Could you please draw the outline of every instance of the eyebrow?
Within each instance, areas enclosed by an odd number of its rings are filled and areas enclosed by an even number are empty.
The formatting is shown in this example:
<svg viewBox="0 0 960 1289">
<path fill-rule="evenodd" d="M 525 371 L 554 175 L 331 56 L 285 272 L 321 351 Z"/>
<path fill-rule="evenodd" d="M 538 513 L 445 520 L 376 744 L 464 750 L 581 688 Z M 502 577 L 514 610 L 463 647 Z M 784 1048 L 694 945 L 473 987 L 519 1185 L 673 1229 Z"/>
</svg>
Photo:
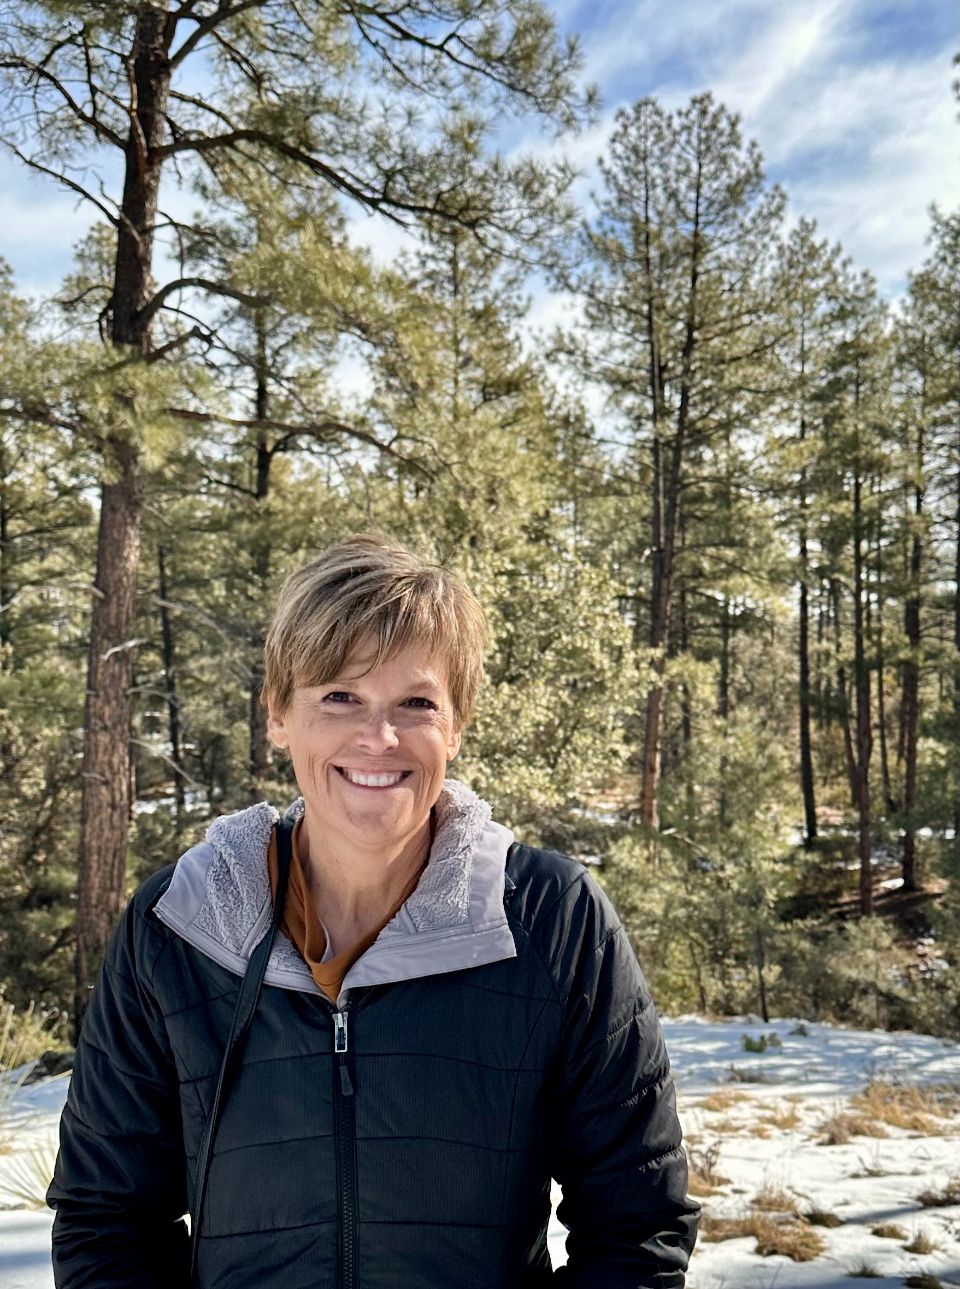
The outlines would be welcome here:
<svg viewBox="0 0 960 1289">
<path fill-rule="evenodd" d="M 441 687 L 434 677 L 426 674 L 419 674 L 413 678 L 408 686 L 404 686 L 405 689 L 422 688 L 430 689 L 437 693 L 441 693 Z M 346 679 L 339 675 L 324 683 L 321 687 L 326 688 L 333 685 L 349 685 L 354 684 L 359 680 L 365 679 L 365 677 L 358 677 L 351 679 Z"/>
</svg>

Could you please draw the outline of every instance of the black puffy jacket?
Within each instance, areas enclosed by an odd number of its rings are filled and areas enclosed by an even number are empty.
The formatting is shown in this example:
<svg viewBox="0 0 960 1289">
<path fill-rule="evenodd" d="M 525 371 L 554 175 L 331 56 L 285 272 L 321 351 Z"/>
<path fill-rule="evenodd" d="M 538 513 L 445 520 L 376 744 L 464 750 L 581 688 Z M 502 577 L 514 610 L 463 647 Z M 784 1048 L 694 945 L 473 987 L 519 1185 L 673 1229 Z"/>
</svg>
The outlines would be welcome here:
<svg viewBox="0 0 960 1289">
<path fill-rule="evenodd" d="M 700 1207 L 686 1196 L 687 1171 L 667 1053 L 648 986 L 610 902 L 583 866 L 559 854 L 516 844 L 468 788 L 446 781 L 431 859 L 413 896 L 347 976 L 336 1005 L 323 996 L 293 945 L 278 932 L 260 999 L 215 1137 L 203 1216 L 196 1283 L 206 1289 L 474 1289 L 679 1289 L 694 1244 Z M 267 928 L 271 909 L 265 850 L 277 812 L 262 804 L 216 821 L 203 843 L 141 885 L 115 929 L 82 1027 L 48 1202 L 54 1208 L 53 1263 L 59 1289 L 175 1289 L 187 1283 L 187 1214 L 192 1208 L 196 1160 L 245 963 Z M 546 1243 L 551 1177 L 563 1188 L 557 1215 L 568 1229 L 566 1266 L 552 1272 Z"/>
</svg>

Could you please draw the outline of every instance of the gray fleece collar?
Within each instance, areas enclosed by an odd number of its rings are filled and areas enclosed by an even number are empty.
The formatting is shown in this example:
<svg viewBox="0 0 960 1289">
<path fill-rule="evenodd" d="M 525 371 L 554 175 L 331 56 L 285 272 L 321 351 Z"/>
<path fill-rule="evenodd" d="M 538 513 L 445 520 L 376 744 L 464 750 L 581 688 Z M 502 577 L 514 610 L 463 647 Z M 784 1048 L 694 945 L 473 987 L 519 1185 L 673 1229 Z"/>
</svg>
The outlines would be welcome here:
<svg viewBox="0 0 960 1289">
<path fill-rule="evenodd" d="M 436 804 L 436 830 L 428 862 L 414 892 L 345 976 L 338 1004 L 351 987 L 438 974 L 516 956 L 516 948 L 503 908 L 506 857 L 514 833 L 491 820 L 491 808 L 461 781 L 447 779 Z M 255 947 L 268 929 L 272 910 L 267 855 L 272 828 L 281 815 L 265 801 L 215 820 L 207 830 L 205 841 L 186 852 L 177 863 L 170 885 L 153 909 L 157 917 L 203 953 L 235 973 L 242 974 Z M 278 930 L 264 977 L 264 983 L 322 994 L 303 958 L 288 937 Z M 284 817 L 295 821 L 305 810 L 300 797 L 284 811 Z"/>
</svg>

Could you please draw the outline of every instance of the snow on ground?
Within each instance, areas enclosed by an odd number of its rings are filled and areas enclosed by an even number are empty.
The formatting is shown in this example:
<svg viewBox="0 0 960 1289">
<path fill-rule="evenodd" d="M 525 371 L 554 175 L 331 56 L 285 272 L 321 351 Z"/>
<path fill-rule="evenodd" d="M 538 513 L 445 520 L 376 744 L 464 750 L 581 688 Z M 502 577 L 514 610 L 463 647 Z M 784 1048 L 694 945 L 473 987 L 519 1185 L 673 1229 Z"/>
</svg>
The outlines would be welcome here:
<svg viewBox="0 0 960 1289">
<path fill-rule="evenodd" d="M 843 1220 L 836 1228 L 815 1227 L 826 1246 L 812 1262 L 794 1262 L 781 1255 L 759 1257 L 753 1236 L 718 1242 L 698 1241 L 687 1281 L 691 1289 L 849 1289 L 850 1273 L 865 1265 L 873 1269 L 878 1289 L 904 1285 L 908 1277 L 937 1277 L 916 1282 L 925 1289 L 960 1285 L 960 1204 L 924 1208 L 916 1198 L 923 1190 L 942 1190 L 952 1178 L 960 1178 L 960 1114 L 940 1120 L 933 1134 L 884 1125 L 885 1137 L 854 1136 L 846 1145 L 818 1145 L 822 1120 L 850 1107 L 849 1098 L 877 1078 L 917 1086 L 949 1084 L 960 1091 L 960 1043 L 905 1032 L 863 1031 L 780 1018 L 763 1025 L 755 1016 L 708 1021 L 694 1015 L 662 1020 L 672 1064 L 683 1131 L 691 1151 L 720 1146 L 716 1171 L 728 1180 L 715 1195 L 702 1200 L 706 1212 L 719 1218 L 743 1216 L 752 1197 L 764 1187 L 782 1187 L 796 1197 L 802 1213 L 815 1206 Z M 70 1078 L 65 1074 L 26 1088 L 17 1096 L 12 1151 L 0 1155 L 0 1284 L 5 1289 L 52 1289 L 49 1249 L 52 1211 L 18 1208 L 6 1187 L 34 1148 L 55 1148 L 57 1124 Z M 565 1261 L 565 1230 L 552 1218 L 548 1244 L 555 1267 Z M 777 1034 L 781 1044 L 756 1053 L 742 1050 L 741 1037 Z M 907 1253 L 902 1246 L 921 1232 L 940 1248 L 927 1254 Z M 873 1236 L 871 1226 L 894 1222 L 907 1232 L 907 1240 Z"/>
</svg>

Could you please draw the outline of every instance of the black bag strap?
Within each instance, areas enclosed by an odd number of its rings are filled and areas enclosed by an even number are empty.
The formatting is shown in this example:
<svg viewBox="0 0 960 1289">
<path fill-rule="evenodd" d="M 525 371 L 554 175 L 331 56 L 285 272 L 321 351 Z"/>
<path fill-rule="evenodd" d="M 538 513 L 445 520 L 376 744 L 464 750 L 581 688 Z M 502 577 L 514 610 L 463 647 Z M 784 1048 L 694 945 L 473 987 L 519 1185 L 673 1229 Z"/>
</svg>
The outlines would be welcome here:
<svg viewBox="0 0 960 1289">
<path fill-rule="evenodd" d="M 194 1281 L 203 1204 L 211 1151 L 220 1114 L 222 1095 L 235 1057 L 239 1052 L 258 1000 L 267 963 L 283 911 L 291 861 L 293 820 L 281 819 L 275 826 L 277 845 L 278 871 L 277 889 L 271 926 L 254 950 L 243 977 L 223 1058 L 211 1110 L 205 1126 L 197 1161 L 194 1192 L 194 1210 L 191 1216 L 191 1252 L 188 1285 L 192 1286 Z"/>
</svg>

